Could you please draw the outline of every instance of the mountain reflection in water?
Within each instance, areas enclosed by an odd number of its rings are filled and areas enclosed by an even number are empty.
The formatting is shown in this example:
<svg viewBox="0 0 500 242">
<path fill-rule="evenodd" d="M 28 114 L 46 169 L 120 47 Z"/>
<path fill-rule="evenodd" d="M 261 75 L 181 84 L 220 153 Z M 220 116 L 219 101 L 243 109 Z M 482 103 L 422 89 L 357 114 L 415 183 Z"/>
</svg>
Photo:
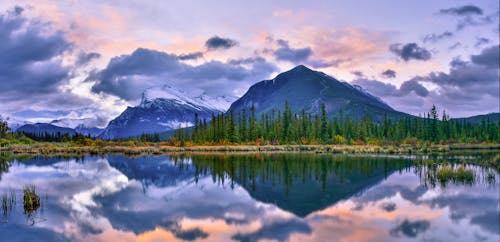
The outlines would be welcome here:
<svg viewBox="0 0 500 242">
<path fill-rule="evenodd" d="M 448 157 L 427 157 L 414 159 L 391 157 L 367 157 L 313 154 L 278 154 L 144 156 L 138 157 L 113 156 L 66 158 L 62 157 L 42 158 L 28 158 L 4 157 L 0 161 L 0 194 L 7 194 L 13 191 L 17 199 L 13 209 L 4 212 L 0 229 L 0 240 L 20 241 L 31 240 L 62 241 L 184 241 L 189 240 L 212 241 L 254 241 L 265 240 L 288 241 L 390 241 L 438 240 L 443 241 L 496 241 L 500 240 L 499 215 L 499 175 L 496 169 L 478 165 L 492 158 L 488 154 Z M 34 185 L 43 199 L 41 208 L 29 219 L 22 211 L 22 188 L 27 185 Z M 473 172 L 473 180 L 450 179 L 445 181 L 438 174 L 443 162 L 448 167 L 462 167 Z"/>
</svg>

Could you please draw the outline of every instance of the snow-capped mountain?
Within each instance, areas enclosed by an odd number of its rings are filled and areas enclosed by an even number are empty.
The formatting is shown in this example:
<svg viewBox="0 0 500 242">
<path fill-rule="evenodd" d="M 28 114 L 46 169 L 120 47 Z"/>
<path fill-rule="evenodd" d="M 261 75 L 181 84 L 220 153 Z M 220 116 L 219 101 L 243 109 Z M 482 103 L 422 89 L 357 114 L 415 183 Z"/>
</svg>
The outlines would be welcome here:
<svg viewBox="0 0 500 242">
<path fill-rule="evenodd" d="M 123 138 L 137 136 L 147 133 L 154 133 L 167 131 L 179 128 L 192 126 L 196 112 L 201 120 L 205 119 L 209 120 L 213 114 L 224 113 L 227 109 L 236 98 L 228 96 L 212 97 L 205 94 L 191 96 L 185 92 L 167 85 L 159 88 L 151 88 L 144 91 L 140 104 L 134 107 L 129 107 L 115 119 L 110 122 L 100 136 L 105 139 Z"/>
<path fill-rule="evenodd" d="M 163 87 L 157 88 L 150 88 L 144 91 L 140 105 L 147 105 L 151 103 L 156 99 L 160 99 L 171 100 L 183 105 L 187 105 L 191 106 L 195 108 L 204 107 L 208 108 L 222 112 L 225 112 L 230 106 L 238 97 L 233 96 L 225 95 L 214 97 L 210 96 L 205 93 L 199 94 L 200 95 L 191 96 L 187 93 L 181 90 L 175 88 L 168 85 L 164 85 Z"/>
</svg>

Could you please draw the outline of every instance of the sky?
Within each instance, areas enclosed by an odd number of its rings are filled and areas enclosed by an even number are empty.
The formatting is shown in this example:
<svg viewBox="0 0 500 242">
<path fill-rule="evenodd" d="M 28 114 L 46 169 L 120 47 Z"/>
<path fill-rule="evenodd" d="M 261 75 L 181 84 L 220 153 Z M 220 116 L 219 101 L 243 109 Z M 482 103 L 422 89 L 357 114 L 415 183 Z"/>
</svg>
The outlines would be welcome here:
<svg viewBox="0 0 500 242">
<path fill-rule="evenodd" d="M 115 1 L 111 0 L 65 1 L 5 1 L 0 2 L 0 115 L 13 121 L 47 122 L 56 119 L 85 119 L 92 126 L 103 127 L 127 107 L 137 105 L 145 89 L 170 85 L 193 95 L 197 94 L 242 96 L 253 83 L 268 79 L 299 64 L 321 71 L 339 80 L 360 86 L 383 100 L 397 110 L 416 115 L 426 113 L 434 103 L 440 112 L 444 110 L 452 117 L 462 117 L 500 111 L 499 58 L 499 4 L 498 0 L 464 1 L 455 0 L 445 1 L 422 0 L 416 1 L 244 1 Z"/>
</svg>

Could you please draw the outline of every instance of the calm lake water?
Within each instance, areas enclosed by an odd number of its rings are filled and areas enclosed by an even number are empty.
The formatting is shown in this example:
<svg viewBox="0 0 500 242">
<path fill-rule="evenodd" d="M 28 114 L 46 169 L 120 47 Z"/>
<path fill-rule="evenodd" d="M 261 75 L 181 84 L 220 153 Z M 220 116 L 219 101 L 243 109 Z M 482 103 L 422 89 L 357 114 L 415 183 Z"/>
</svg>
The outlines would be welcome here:
<svg viewBox="0 0 500 242">
<path fill-rule="evenodd" d="M 499 173 L 495 169 L 477 165 L 493 158 L 494 154 L 469 154 L 440 157 L 395 157 L 304 154 L 255 154 L 251 155 L 205 155 L 128 157 L 111 155 L 103 157 L 10 158 L 0 164 L 0 194 L 2 198 L 2 210 L 0 228 L 0 241 L 184 241 L 189 240 L 212 241 L 466 241 L 500 241 Z M 473 179 L 444 179 L 437 175 L 444 162 L 455 169 L 462 166 L 473 171 Z M 23 207 L 23 188 L 32 184 L 41 199 L 41 206 L 35 211 L 26 211 Z"/>
</svg>

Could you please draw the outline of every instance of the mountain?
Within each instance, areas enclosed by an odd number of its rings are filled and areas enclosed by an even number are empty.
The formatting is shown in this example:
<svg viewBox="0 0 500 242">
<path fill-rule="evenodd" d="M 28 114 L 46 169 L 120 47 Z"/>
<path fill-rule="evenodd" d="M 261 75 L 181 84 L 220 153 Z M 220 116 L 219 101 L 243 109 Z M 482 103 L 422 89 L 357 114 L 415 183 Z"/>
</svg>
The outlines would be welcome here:
<svg viewBox="0 0 500 242">
<path fill-rule="evenodd" d="M 191 97 L 187 93 L 166 85 L 160 88 L 154 88 L 148 89 L 144 92 L 140 105 L 133 107 L 129 107 L 115 119 L 111 121 L 99 137 L 106 139 L 112 139 L 138 136 L 145 133 L 159 133 L 183 127 L 192 126 L 196 112 L 201 120 L 205 119 L 209 120 L 213 114 L 225 112 L 229 106 L 236 98 L 228 96 L 213 97 L 203 94 Z"/>
<path fill-rule="evenodd" d="M 483 120 L 486 121 L 489 119 L 491 122 L 496 123 L 500 122 L 500 113 L 489 113 L 491 114 L 479 115 L 469 117 L 461 118 L 454 118 L 450 119 L 450 121 L 454 121 L 462 123 L 463 122 L 473 124 L 480 124 Z"/>
<path fill-rule="evenodd" d="M 16 132 L 30 133 L 33 134 L 43 134 L 48 133 L 53 135 L 59 133 L 62 135 L 67 134 L 71 136 L 75 134 L 76 133 L 74 129 L 63 127 L 61 127 L 46 123 L 37 123 L 33 124 L 26 124 L 18 128 L 17 128 Z"/>
<path fill-rule="evenodd" d="M 50 124 L 57 126 L 62 127 L 70 128 L 75 130 L 75 132 L 85 135 L 85 136 L 89 135 L 92 137 L 96 137 L 100 135 L 104 129 L 92 126 L 95 122 L 95 120 L 93 119 L 87 118 L 77 119 L 66 118 L 62 119 L 59 119 L 51 121 Z"/>
<path fill-rule="evenodd" d="M 383 120 L 385 114 L 392 118 L 398 118 L 409 114 L 402 113 L 395 110 L 378 98 L 365 91 L 360 86 L 353 86 L 345 82 L 341 82 L 321 72 L 312 70 L 302 65 L 300 65 L 290 70 L 278 75 L 273 79 L 262 81 L 255 84 L 239 99 L 232 104 L 229 110 L 237 113 L 254 105 L 256 113 L 258 117 L 262 114 L 269 113 L 273 110 L 284 110 L 285 103 L 287 100 L 293 113 L 299 113 L 304 109 L 309 114 L 320 113 L 321 104 L 325 103 L 327 114 L 331 118 L 337 116 L 342 111 L 345 117 L 349 116 L 352 119 L 361 119 L 368 115 L 373 119 L 379 121 Z"/>
<path fill-rule="evenodd" d="M 74 129 L 76 132 L 86 136 L 97 137 L 102 133 L 104 129 L 95 127 L 88 127 L 82 124 L 80 125 L 79 125 Z"/>
</svg>

